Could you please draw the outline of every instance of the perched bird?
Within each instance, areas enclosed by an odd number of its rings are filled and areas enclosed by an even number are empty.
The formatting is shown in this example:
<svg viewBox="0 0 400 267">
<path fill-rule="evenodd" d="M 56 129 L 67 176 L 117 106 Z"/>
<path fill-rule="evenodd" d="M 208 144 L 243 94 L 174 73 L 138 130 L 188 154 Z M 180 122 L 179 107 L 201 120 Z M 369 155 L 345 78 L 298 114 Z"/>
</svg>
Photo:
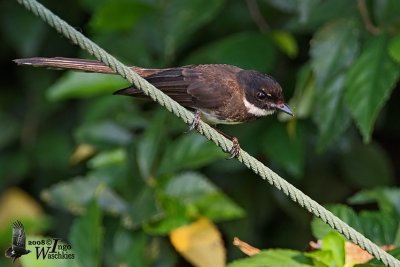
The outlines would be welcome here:
<svg viewBox="0 0 400 267">
<path fill-rule="evenodd" d="M 205 64 L 201 65 L 190 65 L 181 67 L 162 69 L 148 69 L 137 67 L 130 68 L 183 106 L 195 112 L 195 118 L 189 129 L 196 128 L 200 119 L 212 125 L 221 124 L 236 124 L 249 121 L 272 114 L 276 111 L 281 111 L 293 116 L 291 109 L 284 101 L 281 85 L 270 76 L 253 70 L 244 70 L 236 66 L 221 64 Z M 82 59 L 60 58 L 38 58 L 15 59 L 16 64 L 43 67 L 47 67 L 101 73 L 116 74 L 113 70 L 99 61 Z M 146 97 L 143 91 L 131 86 L 114 92 L 114 94 L 138 97 Z M 237 139 L 220 132 L 233 141 L 233 146 L 230 152 L 231 158 L 239 155 L 240 147 Z"/>
<path fill-rule="evenodd" d="M 20 221 L 17 221 L 13 223 L 12 239 L 12 246 L 8 248 L 5 252 L 5 256 L 9 258 L 13 258 L 13 263 L 18 258 L 31 252 L 30 250 L 25 250 L 26 244 L 26 236 L 23 225 Z"/>
</svg>

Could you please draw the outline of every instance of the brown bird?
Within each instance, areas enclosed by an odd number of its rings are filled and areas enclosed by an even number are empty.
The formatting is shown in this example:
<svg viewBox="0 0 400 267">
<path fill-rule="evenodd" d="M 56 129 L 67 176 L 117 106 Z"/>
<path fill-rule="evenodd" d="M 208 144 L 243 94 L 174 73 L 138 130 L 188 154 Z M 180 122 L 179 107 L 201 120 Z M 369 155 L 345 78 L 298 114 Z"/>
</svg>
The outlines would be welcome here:
<svg viewBox="0 0 400 267">
<path fill-rule="evenodd" d="M 131 69 L 183 106 L 195 112 L 195 118 L 189 129 L 196 128 L 200 119 L 212 125 L 221 124 L 237 124 L 253 120 L 257 118 L 273 114 L 277 110 L 293 115 L 289 107 L 284 101 L 282 88 L 271 76 L 252 70 L 244 70 L 236 66 L 221 64 L 204 64 L 202 65 L 190 65 L 181 67 L 162 69 L 149 69 L 132 66 Z M 54 58 L 39 58 L 14 59 L 18 65 L 28 65 L 38 67 L 47 67 L 99 73 L 116 74 L 113 70 L 101 62 L 93 60 L 65 58 L 58 57 Z M 137 97 L 146 97 L 143 91 L 131 86 L 114 92 L 116 94 Z M 231 158 L 239 156 L 240 147 L 237 138 L 228 136 L 224 133 L 219 132 L 232 140 L 233 146 L 230 152 Z"/>
</svg>

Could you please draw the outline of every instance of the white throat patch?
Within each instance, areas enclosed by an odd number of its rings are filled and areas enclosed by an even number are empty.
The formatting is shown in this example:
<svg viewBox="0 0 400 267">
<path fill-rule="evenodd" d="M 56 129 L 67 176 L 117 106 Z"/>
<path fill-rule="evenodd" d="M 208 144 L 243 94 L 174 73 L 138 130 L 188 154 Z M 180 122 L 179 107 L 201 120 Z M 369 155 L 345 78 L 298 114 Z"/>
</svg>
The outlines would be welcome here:
<svg viewBox="0 0 400 267">
<path fill-rule="evenodd" d="M 274 110 L 268 110 L 262 109 L 247 101 L 248 100 L 244 97 L 243 96 L 243 101 L 246 108 L 249 113 L 259 117 L 261 116 L 265 116 L 270 115 L 274 113 Z"/>
</svg>

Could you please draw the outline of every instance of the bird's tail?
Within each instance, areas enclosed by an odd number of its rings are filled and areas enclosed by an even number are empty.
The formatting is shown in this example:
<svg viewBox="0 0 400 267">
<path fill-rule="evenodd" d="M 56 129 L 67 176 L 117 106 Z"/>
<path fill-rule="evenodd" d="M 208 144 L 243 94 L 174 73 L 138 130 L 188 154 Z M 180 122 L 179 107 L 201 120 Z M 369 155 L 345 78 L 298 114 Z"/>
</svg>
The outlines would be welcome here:
<svg viewBox="0 0 400 267">
<path fill-rule="evenodd" d="M 13 60 L 16 64 L 21 65 L 31 66 L 38 67 L 45 67 L 57 69 L 67 69 L 71 70 L 89 72 L 111 74 L 117 73 L 112 69 L 101 62 L 96 60 L 81 59 L 73 58 L 56 57 L 52 58 L 38 57 L 29 58 L 17 59 Z M 132 66 L 130 68 L 144 78 L 161 71 L 160 69 L 148 69 Z"/>
</svg>

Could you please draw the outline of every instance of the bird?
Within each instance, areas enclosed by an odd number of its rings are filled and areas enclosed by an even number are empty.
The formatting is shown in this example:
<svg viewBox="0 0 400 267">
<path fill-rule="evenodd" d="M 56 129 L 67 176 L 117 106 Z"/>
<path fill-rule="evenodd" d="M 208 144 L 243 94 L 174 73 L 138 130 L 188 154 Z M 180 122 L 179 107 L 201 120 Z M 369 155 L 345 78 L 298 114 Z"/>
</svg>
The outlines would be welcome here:
<svg viewBox="0 0 400 267">
<path fill-rule="evenodd" d="M 246 70 L 232 65 L 222 64 L 200 64 L 161 69 L 150 69 L 133 66 L 129 67 L 135 72 L 183 106 L 194 112 L 194 119 L 190 126 L 189 130 L 197 129 L 200 119 L 212 126 L 219 124 L 238 124 L 254 120 L 258 118 L 270 115 L 278 111 L 286 113 L 293 116 L 293 112 L 284 100 L 282 87 L 272 76 L 253 70 Z M 117 73 L 100 61 L 84 59 L 56 57 L 52 58 L 34 57 L 13 60 L 19 65 L 27 65 L 37 67 L 42 67 L 111 74 Z M 135 97 L 146 98 L 144 92 L 132 85 L 131 86 L 115 91 L 114 95 L 122 95 Z M 239 157 L 240 147 L 238 139 L 218 130 L 222 134 L 230 139 L 233 144 L 230 154 L 230 158 Z"/>
<path fill-rule="evenodd" d="M 9 258 L 13 258 L 13 263 L 18 258 L 31 252 L 30 250 L 26 250 L 26 235 L 24 229 L 24 227 L 20 221 L 17 221 L 13 223 L 12 237 L 12 245 L 5 252 L 5 256 Z"/>
</svg>

